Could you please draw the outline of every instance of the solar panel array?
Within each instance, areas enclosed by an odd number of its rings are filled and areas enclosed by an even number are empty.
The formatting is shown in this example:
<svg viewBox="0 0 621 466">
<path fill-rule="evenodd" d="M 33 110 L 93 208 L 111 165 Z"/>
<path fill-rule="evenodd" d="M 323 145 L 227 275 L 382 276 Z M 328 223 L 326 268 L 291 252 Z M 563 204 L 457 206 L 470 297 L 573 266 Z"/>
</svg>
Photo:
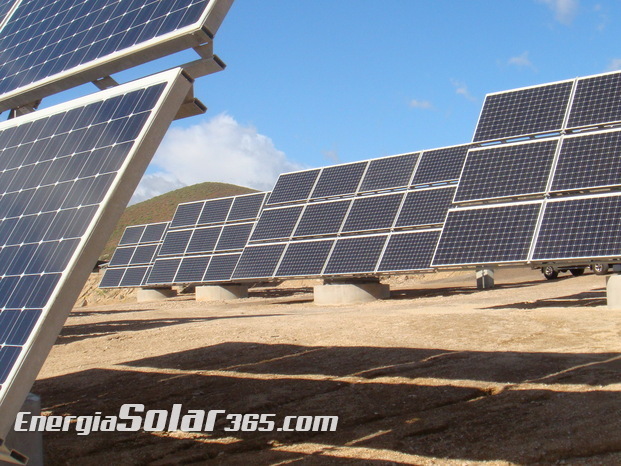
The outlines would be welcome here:
<svg viewBox="0 0 621 466">
<path fill-rule="evenodd" d="M 610 73 L 492 94 L 487 95 L 476 127 L 473 142 L 482 142 L 535 136 L 550 133 L 560 133 L 564 131 L 573 131 L 585 128 L 621 123 L 621 73 L 617 72 Z"/>
<path fill-rule="evenodd" d="M 34 101 L 52 93 L 94 80 L 129 67 L 210 41 L 217 30 L 232 0 L 102 0 L 98 1 L 76 0 L 21 0 L 7 18 L 0 33 L 0 110 L 17 107 Z M 5 10 L 13 2 L 3 2 Z"/>
<path fill-rule="evenodd" d="M 0 123 L 0 268 L 0 409 L 0 436 L 7 432 L 44 359 L 40 354 L 47 354 L 107 239 L 154 151 L 191 87 L 181 70 L 177 69 L 69 103 Z M 26 364 L 25 358 L 34 355 Z"/>
<path fill-rule="evenodd" d="M 447 148 L 388 157 L 359 162 L 284 174 L 280 176 L 232 275 L 232 281 L 295 277 L 321 277 L 429 270 L 431 258 L 447 211 L 452 201 L 468 146 L 457 146 Z"/>
<path fill-rule="evenodd" d="M 223 282 L 229 281 L 242 251 L 248 240 L 265 201 L 267 193 L 256 193 L 180 204 L 177 209 L 163 240 L 154 262 L 153 267 L 144 284 L 149 286 L 198 283 Z M 116 286 L 126 286 L 120 283 Z"/>
<path fill-rule="evenodd" d="M 432 265 L 438 267 L 513 263 L 517 264 L 583 260 L 612 259 L 621 257 L 621 235 L 615 225 L 621 224 L 621 213 L 618 209 L 621 178 L 621 73 L 617 72 L 488 96 L 474 139 L 509 138 L 529 131 L 531 137 L 554 128 L 565 133 L 542 138 L 472 148 L 468 153 L 453 205 L 449 213 Z M 488 122 L 484 116 L 495 113 L 497 120 Z M 528 96 L 541 96 L 528 104 Z"/>
<path fill-rule="evenodd" d="M 144 286 L 149 275 L 156 257 L 162 244 L 169 222 L 161 222 L 151 224 L 130 226 L 126 228 L 117 248 L 109 262 L 100 283 L 100 288 L 134 287 Z"/>
</svg>

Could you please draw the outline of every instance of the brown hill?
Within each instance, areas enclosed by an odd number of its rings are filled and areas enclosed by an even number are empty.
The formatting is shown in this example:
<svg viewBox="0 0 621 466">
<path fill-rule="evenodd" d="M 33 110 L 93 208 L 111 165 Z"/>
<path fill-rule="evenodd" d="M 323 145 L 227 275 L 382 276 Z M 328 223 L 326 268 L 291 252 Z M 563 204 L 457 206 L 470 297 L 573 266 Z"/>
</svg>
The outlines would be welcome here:
<svg viewBox="0 0 621 466">
<path fill-rule="evenodd" d="M 171 220 L 177 207 L 181 203 L 213 198 L 230 196 L 255 192 L 256 190 L 231 184 L 215 182 L 205 182 L 178 189 L 128 207 L 123 214 L 100 257 L 103 260 L 108 260 L 114 251 L 126 227 L 132 225 L 167 221 Z"/>
</svg>

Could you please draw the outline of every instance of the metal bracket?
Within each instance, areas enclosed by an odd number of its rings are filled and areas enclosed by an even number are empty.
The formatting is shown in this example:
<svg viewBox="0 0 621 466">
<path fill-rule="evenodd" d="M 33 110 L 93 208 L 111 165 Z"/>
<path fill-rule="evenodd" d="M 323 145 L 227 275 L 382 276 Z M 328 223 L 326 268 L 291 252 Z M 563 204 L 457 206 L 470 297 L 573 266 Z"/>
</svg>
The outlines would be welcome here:
<svg viewBox="0 0 621 466">
<path fill-rule="evenodd" d="M 119 84 L 115 79 L 110 76 L 105 76 L 103 77 L 91 82 L 98 88 L 98 89 L 103 91 L 104 90 L 114 87 L 118 86 Z"/>
<path fill-rule="evenodd" d="M 189 92 L 181 106 L 175 118 L 177 120 L 204 114 L 206 112 L 207 108 L 199 99 L 195 98 L 193 92 L 193 88 L 191 88 Z"/>
<path fill-rule="evenodd" d="M 11 109 L 9 113 L 8 119 L 12 119 L 21 116 L 34 112 L 40 104 L 42 100 L 40 99 L 36 101 L 16 108 Z"/>
</svg>

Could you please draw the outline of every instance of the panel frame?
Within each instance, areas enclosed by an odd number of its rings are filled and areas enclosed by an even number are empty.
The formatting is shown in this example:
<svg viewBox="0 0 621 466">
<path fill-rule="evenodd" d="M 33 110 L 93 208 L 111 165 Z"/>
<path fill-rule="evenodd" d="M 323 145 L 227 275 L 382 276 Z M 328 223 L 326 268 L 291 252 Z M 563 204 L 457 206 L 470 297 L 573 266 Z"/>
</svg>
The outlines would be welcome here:
<svg viewBox="0 0 621 466">
<path fill-rule="evenodd" d="M 99 255 L 131 197 L 166 131 L 192 87 L 192 81 L 179 67 L 165 72 L 23 116 L 19 118 L 0 123 L 0 129 L 19 125 L 58 113 L 163 82 L 166 86 L 148 119 L 144 124 L 131 149 L 118 171 L 114 181 L 98 207 L 94 216 L 54 290 L 49 297 L 38 322 L 31 332 L 0 391 L 0 438 L 5 438 L 12 426 L 14 420 L 68 316 Z"/>
</svg>

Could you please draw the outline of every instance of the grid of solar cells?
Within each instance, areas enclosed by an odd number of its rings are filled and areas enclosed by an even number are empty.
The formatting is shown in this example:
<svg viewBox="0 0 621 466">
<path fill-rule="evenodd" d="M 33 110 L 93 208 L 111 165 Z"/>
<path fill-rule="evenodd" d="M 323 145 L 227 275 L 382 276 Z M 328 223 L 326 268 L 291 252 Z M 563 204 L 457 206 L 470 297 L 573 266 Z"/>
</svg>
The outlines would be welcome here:
<svg viewBox="0 0 621 466">
<path fill-rule="evenodd" d="M 385 195 L 362 197 L 354 199 L 352 207 L 348 215 L 342 230 L 343 232 L 366 231 L 381 229 L 388 229 L 392 227 L 404 197 L 404 193 L 398 193 Z"/>
<path fill-rule="evenodd" d="M 621 121 L 621 73 L 615 72 L 615 73 L 579 79 L 578 78 L 567 125 L 568 128 L 582 127 Z"/>
<path fill-rule="evenodd" d="M 392 272 L 431 269 L 431 262 L 440 234 L 440 230 L 432 230 L 430 231 L 419 231 L 401 234 L 394 234 L 390 236 L 387 246 L 380 263 L 378 267 L 378 272 Z"/>
<path fill-rule="evenodd" d="M 284 242 L 279 244 L 274 244 L 255 246 L 249 246 L 245 248 L 233 274 L 233 279 L 253 279 L 269 277 L 273 276 L 282 254 L 286 245 Z"/>
<path fill-rule="evenodd" d="M 64 75 L 74 75 L 85 66 L 104 63 L 115 60 L 117 64 L 120 56 L 131 53 L 144 44 L 150 48 L 150 58 L 187 48 L 189 40 L 178 41 L 173 50 L 168 50 L 152 39 L 162 38 L 170 43 L 175 37 L 183 34 L 183 29 L 189 27 L 185 34 L 199 30 L 203 25 L 205 13 L 213 7 L 217 0 L 170 0 L 165 2 L 157 0 L 102 0 L 98 1 L 22 0 L 0 32 L 0 95 L 29 86 L 33 89 L 35 84 L 48 81 L 57 82 Z M 124 62 L 122 68 L 135 65 L 129 59 Z M 84 83 L 92 79 L 85 78 Z"/>
<path fill-rule="evenodd" d="M 474 136 L 474 142 L 508 138 L 532 134 L 559 131 L 563 124 L 570 98 L 573 85 L 573 80 L 557 83 L 487 95 L 483 107 Z"/>
<path fill-rule="evenodd" d="M 464 145 L 425 151 L 422 155 L 411 184 L 414 185 L 419 185 L 457 180 L 459 179 L 470 145 Z"/>
<path fill-rule="evenodd" d="M 320 203 L 308 204 L 305 209 L 294 232 L 294 236 L 298 237 L 328 235 L 336 235 L 340 230 L 344 219 L 350 207 L 352 201 L 348 200 L 323 202 Z"/>
<path fill-rule="evenodd" d="M 444 223 L 448 210 L 451 206 L 456 188 L 455 186 L 441 188 L 418 190 L 408 192 L 404 203 L 395 225 L 398 228 L 439 224 Z"/>
<path fill-rule="evenodd" d="M 613 257 L 621 257 L 621 236 L 619 228 L 621 221 L 621 196 L 617 195 L 586 198 L 570 198 L 547 203 L 545 209 L 532 260 L 556 260 L 584 258 Z"/>
<path fill-rule="evenodd" d="M 401 187 L 407 187 L 412 177 L 413 172 L 419 157 L 419 153 L 408 154 L 371 160 L 360 187 L 360 192 L 369 191 L 376 191 L 386 189 L 395 189 Z"/>
<path fill-rule="evenodd" d="M 615 131 L 568 137 L 563 140 L 557 165 L 555 171 L 551 191 L 561 191 L 612 186 L 621 186 L 621 132 Z"/>
<path fill-rule="evenodd" d="M 309 198 L 320 172 L 319 168 L 305 171 L 289 173 L 280 175 L 265 205 L 271 205 L 305 200 Z"/>
<path fill-rule="evenodd" d="M 319 240 L 317 241 L 305 241 L 289 243 L 278 268 L 275 274 L 276 277 L 280 277 L 313 276 L 320 275 L 334 244 L 334 240 Z"/>
<path fill-rule="evenodd" d="M 117 248 L 108 264 L 101 281 L 100 288 L 132 287 L 138 287 L 144 285 L 146 277 L 152 266 L 160 247 L 169 222 L 161 222 L 151 224 L 130 226 L 126 228 Z"/>
<path fill-rule="evenodd" d="M 251 241 L 255 241 L 281 239 L 290 237 L 295 228 L 303 208 L 300 204 L 296 206 L 270 209 L 265 209 L 261 214 L 251 237 Z"/>
<path fill-rule="evenodd" d="M 466 161 L 455 197 L 455 202 L 518 196 L 530 194 L 544 193 L 546 189 L 559 140 L 556 138 L 551 140 L 496 146 L 489 148 L 470 151 Z"/>
<path fill-rule="evenodd" d="M 118 204 L 126 202 L 154 150 L 152 142 L 160 139 L 190 89 L 190 82 L 181 76 L 181 69 L 172 71 L 0 124 L 0 172 L 3 179 L 0 200 L 0 250 L 3 256 L 0 280 L 0 373 L 0 437 L 8 431 L 21 402 L 30 387 L 70 308 L 96 259 L 106 235 L 110 234 L 120 214 Z"/>
<path fill-rule="evenodd" d="M 368 161 L 355 163 L 339 165 L 323 168 L 316 185 L 311 195 L 312 198 L 322 198 L 339 196 L 357 193 L 360 182 L 368 164 Z"/>
<path fill-rule="evenodd" d="M 324 275 L 356 274 L 365 274 L 374 273 L 379 259 L 382 253 L 388 235 L 377 235 L 375 236 L 364 236 L 338 239 L 331 255 L 326 265 Z"/>
<path fill-rule="evenodd" d="M 176 228 L 171 226 L 164 240 L 151 274 L 147 280 L 147 285 L 165 285 L 219 281 L 229 281 L 241 251 L 247 243 L 268 193 L 254 193 L 243 195 L 199 201 L 179 205 L 171 224 L 180 225 Z M 175 262 L 167 260 L 174 258 Z"/>
<path fill-rule="evenodd" d="M 534 235 L 542 203 L 520 203 L 469 209 L 462 208 L 449 211 L 432 264 L 433 267 L 440 266 L 483 264 L 489 265 L 508 262 L 527 262 L 531 243 Z"/>
</svg>

